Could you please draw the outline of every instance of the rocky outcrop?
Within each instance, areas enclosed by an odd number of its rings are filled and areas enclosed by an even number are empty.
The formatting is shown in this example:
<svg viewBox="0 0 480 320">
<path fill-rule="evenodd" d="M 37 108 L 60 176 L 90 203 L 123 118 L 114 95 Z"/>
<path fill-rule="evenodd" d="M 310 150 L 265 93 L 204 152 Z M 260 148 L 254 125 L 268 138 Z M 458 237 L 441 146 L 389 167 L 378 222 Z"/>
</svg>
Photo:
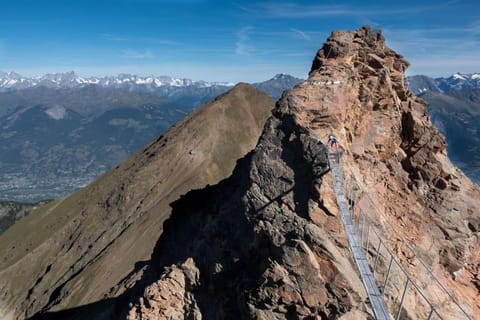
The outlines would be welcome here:
<svg viewBox="0 0 480 320">
<path fill-rule="evenodd" d="M 480 260 L 476 253 L 480 245 L 478 227 L 480 196 L 478 187 L 472 184 L 448 159 L 444 139 L 432 125 L 426 110 L 426 103 L 408 91 L 403 72 L 409 64 L 403 58 L 385 46 L 384 40 L 379 31 L 363 28 L 355 32 L 335 32 L 327 41 L 314 60 L 308 81 L 296 91 L 308 98 L 301 100 L 297 98 L 296 108 L 304 123 L 314 129 L 318 137 L 332 131 L 341 139 L 346 169 L 359 180 L 379 210 L 372 210 L 371 219 L 378 222 L 381 232 L 389 239 L 391 247 L 405 263 L 411 274 L 420 278 L 425 274 L 418 269 L 420 264 L 416 261 L 413 266 L 404 244 L 414 245 L 416 251 L 465 309 L 478 317 L 480 312 L 478 282 Z M 322 114 L 315 114 L 319 108 Z"/>
<path fill-rule="evenodd" d="M 337 231 L 342 230 L 338 220 L 330 213 L 319 208 L 317 203 L 322 179 L 328 172 L 327 149 L 296 124 L 293 117 L 281 111 L 281 102 L 274 115 L 265 126 L 263 135 L 254 152 L 239 162 L 232 176 L 219 184 L 204 190 L 192 191 L 180 200 L 172 204 L 172 217 L 165 225 L 150 264 L 152 271 L 143 276 L 145 281 L 168 277 L 171 272 L 170 263 L 192 258 L 199 271 L 199 280 L 190 290 L 204 319 L 223 319 L 235 314 L 237 318 L 288 319 L 294 315 L 300 319 L 310 319 L 314 314 L 319 318 L 335 318 L 352 311 L 367 319 L 368 311 L 361 283 L 350 260 L 344 237 L 325 230 L 324 226 Z M 143 292 L 140 298 L 130 297 L 137 304 L 134 308 L 135 319 L 142 319 L 149 312 L 138 314 L 139 306 L 150 300 Z M 159 292 L 164 289 L 155 281 L 146 290 Z M 184 287 L 180 286 L 173 295 L 185 297 Z M 189 319 L 189 315 L 185 313 L 179 319 Z"/>
<path fill-rule="evenodd" d="M 162 319 L 179 319 L 183 318 L 190 319 L 202 319 L 201 314 L 191 291 L 194 287 L 198 285 L 199 272 L 195 266 L 193 260 L 190 258 L 179 267 L 173 265 L 165 270 L 160 279 L 145 289 L 144 293 L 137 305 L 130 309 L 127 319 L 131 320 L 140 318 L 149 320 Z"/>
</svg>

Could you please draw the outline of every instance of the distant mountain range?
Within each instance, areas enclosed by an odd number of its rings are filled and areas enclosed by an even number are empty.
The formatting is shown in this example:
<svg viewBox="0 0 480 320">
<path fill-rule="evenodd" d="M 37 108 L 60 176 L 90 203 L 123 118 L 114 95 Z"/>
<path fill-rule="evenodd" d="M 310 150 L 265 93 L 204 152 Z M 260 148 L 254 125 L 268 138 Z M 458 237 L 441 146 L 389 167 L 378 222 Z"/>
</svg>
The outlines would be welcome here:
<svg viewBox="0 0 480 320">
<path fill-rule="evenodd" d="M 201 87 L 224 86 L 232 87 L 235 83 L 218 82 L 194 81 L 190 79 L 182 79 L 165 76 L 150 76 L 144 77 L 128 74 L 120 74 L 116 76 L 90 77 L 82 77 L 78 75 L 73 71 L 64 73 L 59 73 L 47 74 L 43 76 L 31 77 L 23 76 L 15 72 L 0 72 L 0 89 L 4 90 L 15 89 L 23 89 L 36 86 L 41 86 L 58 89 L 73 88 L 90 84 L 94 84 L 104 87 L 130 89 L 138 89 L 140 88 L 153 90 L 162 87 L 179 87 L 194 86 Z"/>
<path fill-rule="evenodd" d="M 266 93 L 275 99 L 279 99 L 284 91 L 293 87 L 304 79 L 297 78 L 290 75 L 281 73 L 282 74 L 278 74 L 271 79 L 263 82 L 257 83 L 252 84 L 255 88 Z"/>
<path fill-rule="evenodd" d="M 448 93 L 454 91 L 471 90 L 480 88 L 480 73 L 470 73 L 468 74 L 456 73 L 448 77 L 433 78 L 422 75 L 418 75 L 407 77 L 409 89 L 416 94 L 420 94 L 427 91 L 432 92 Z"/>
<path fill-rule="evenodd" d="M 112 168 L 201 104 L 227 91 L 232 87 L 232 83 L 198 81 L 161 76 L 142 77 L 124 74 L 113 76 L 84 78 L 73 72 L 50 74 L 40 77 L 25 77 L 14 72 L 0 72 L 0 199 L 23 201 L 34 201 L 62 196 L 87 184 L 100 174 Z M 430 103 L 429 112 L 434 123 L 447 138 L 449 157 L 474 181 L 480 184 L 480 73 L 462 74 L 458 73 L 446 78 L 432 78 L 420 75 L 407 78 L 410 90 Z M 278 100 L 284 90 L 294 87 L 301 79 L 285 74 L 278 74 L 271 79 L 252 85 Z"/>
<path fill-rule="evenodd" d="M 176 100 L 185 98 L 185 96 L 195 96 L 202 95 L 194 92 L 196 90 L 211 98 L 212 93 L 216 95 L 229 89 L 236 84 L 229 82 L 210 82 L 201 80 L 197 81 L 184 78 L 175 78 L 168 76 L 140 76 L 128 74 L 120 74 L 116 76 L 90 77 L 82 77 L 78 75 L 73 71 L 64 73 L 55 73 L 34 77 L 29 77 L 23 76 L 15 72 L 4 72 L 0 71 L 0 92 L 31 88 L 34 87 L 44 87 L 54 89 L 67 89 L 83 87 L 90 85 L 96 85 L 105 88 L 113 88 L 139 92 L 152 92 L 164 97 L 166 97 Z M 280 97 L 282 93 L 286 88 L 290 88 L 302 80 L 286 74 L 278 74 L 271 79 L 264 82 L 255 83 L 251 84 L 258 89 L 276 98 Z M 206 100 L 200 97 L 201 101 L 195 101 L 198 105 Z"/>
<path fill-rule="evenodd" d="M 480 73 L 475 73 L 465 74 L 457 73 L 449 77 L 443 78 L 432 78 L 421 75 L 413 76 L 407 78 L 410 90 L 429 103 L 428 111 L 435 126 L 445 135 L 448 145 L 447 150 L 452 161 L 459 167 L 476 183 L 480 185 Z"/>
<path fill-rule="evenodd" d="M 111 169 L 201 104 L 220 95 L 233 87 L 228 83 L 212 83 L 165 77 L 141 77 L 129 75 L 121 75 L 117 77 L 83 78 L 74 73 L 50 74 L 42 77 L 30 78 L 12 72 L 0 74 L 0 199 L 23 201 L 35 201 L 63 196 L 87 184 L 100 174 Z M 301 80 L 285 74 L 280 74 L 267 81 L 253 85 L 276 99 L 284 90 L 292 87 Z"/>
</svg>

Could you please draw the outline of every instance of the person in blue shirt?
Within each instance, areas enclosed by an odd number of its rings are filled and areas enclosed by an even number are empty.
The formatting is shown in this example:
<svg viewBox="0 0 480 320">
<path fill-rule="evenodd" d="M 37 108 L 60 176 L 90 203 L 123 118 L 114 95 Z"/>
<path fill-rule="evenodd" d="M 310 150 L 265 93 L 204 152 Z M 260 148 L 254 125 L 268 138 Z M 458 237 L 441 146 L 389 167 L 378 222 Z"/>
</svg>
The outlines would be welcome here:
<svg viewBox="0 0 480 320">
<path fill-rule="evenodd" d="M 338 146 L 339 144 L 337 138 L 332 134 L 328 134 L 328 144 L 329 144 L 331 148 L 335 148 L 335 149 L 338 153 Z"/>
</svg>

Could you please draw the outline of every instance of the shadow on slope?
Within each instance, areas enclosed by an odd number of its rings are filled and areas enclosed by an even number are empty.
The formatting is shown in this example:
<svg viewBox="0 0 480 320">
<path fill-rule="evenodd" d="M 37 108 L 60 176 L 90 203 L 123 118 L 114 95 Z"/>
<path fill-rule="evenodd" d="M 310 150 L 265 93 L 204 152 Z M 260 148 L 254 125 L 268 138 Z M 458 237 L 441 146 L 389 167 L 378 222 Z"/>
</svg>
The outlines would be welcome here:
<svg viewBox="0 0 480 320">
<path fill-rule="evenodd" d="M 245 298 L 256 285 L 267 265 L 262 250 L 255 238 L 253 229 L 245 214 L 245 206 L 241 199 L 249 186 L 247 171 L 253 152 L 238 161 L 232 176 L 215 185 L 198 190 L 192 190 L 178 200 L 170 204 L 172 208 L 172 215 L 164 224 L 162 233 L 156 244 L 150 261 L 140 280 L 132 287 L 116 298 L 103 300 L 76 308 L 54 312 L 46 312 L 35 315 L 31 320 L 53 320 L 66 319 L 83 320 L 92 319 L 96 320 L 125 318 L 131 306 L 130 302 L 136 302 L 143 294 L 146 287 L 158 280 L 165 269 L 172 265 L 180 265 L 191 257 L 200 271 L 201 282 L 191 290 L 205 319 L 217 319 L 220 315 L 233 314 L 243 315 L 248 311 L 243 309 L 246 305 Z M 137 263 L 134 270 L 123 280 L 127 282 L 129 278 L 144 269 L 145 263 Z"/>
<path fill-rule="evenodd" d="M 325 174 L 326 156 L 316 160 L 312 157 L 325 150 L 319 147 L 317 141 L 310 140 L 295 128 L 293 119 L 286 119 L 286 123 L 266 129 L 255 150 L 238 160 L 232 175 L 215 185 L 191 191 L 170 204 L 172 211 L 170 218 L 163 223 L 163 230 L 155 245 L 150 261 L 146 265 L 138 262 L 133 271 L 109 292 L 113 295 L 123 287 L 128 289 L 111 303 L 89 305 L 71 312 L 86 312 L 84 316 L 76 314 L 74 319 L 89 319 L 90 310 L 101 309 L 101 316 L 94 319 L 124 319 L 132 308 L 144 295 L 145 289 L 162 278 L 172 265 L 180 266 L 190 258 L 199 270 L 200 280 L 193 285 L 185 285 L 184 291 L 192 294 L 203 319 L 224 319 L 233 314 L 240 318 L 250 318 L 249 306 L 253 303 L 265 303 L 258 296 L 258 291 L 266 279 L 262 276 L 273 261 L 283 261 L 284 248 L 278 247 L 269 232 L 259 227 L 258 223 L 271 218 L 272 211 L 266 209 L 270 204 L 278 210 L 284 205 L 289 206 L 291 211 L 303 219 L 308 219 L 308 203 L 313 191 L 313 179 Z M 271 228 L 281 228 L 286 235 L 286 244 L 299 235 L 298 231 L 281 225 L 288 215 L 275 222 L 281 224 Z M 60 313 L 44 313 L 40 319 L 59 319 Z M 265 193 L 256 194 L 256 188 L 261 188 Z M 318 167 L 314 173 L 314 165 Z"/>
<path fill-rule="evenodd" d="M 115 315 L 122 318 L 128 313 L 128 302 L 135 301 L 142 295 L 145 287 L 159 279 L 164 270 L 173 264 L 180 265 L 189 258 L 193 259 L 200 272 L 201 280 L 197 286 L 191 290 L 205 319 L 215 319 L 230 314 L 245 315 L 246 297 L 251 290 L 256 287 L 258 280 L 265 269 L 266 264 L 256 242 L 253 229 L 245 214 L 246 209 L 242 199 L 249 187 L 247 171 L 253 152 L 238 161 L 232 176 L 213 186 L 191 191 L 171 204 L 172 210 L 171 218 L 164 223 L 164 230 L 155 247 L 149 267 L 142 279 L 130 290 L 117 300 Z"/>
</svg>

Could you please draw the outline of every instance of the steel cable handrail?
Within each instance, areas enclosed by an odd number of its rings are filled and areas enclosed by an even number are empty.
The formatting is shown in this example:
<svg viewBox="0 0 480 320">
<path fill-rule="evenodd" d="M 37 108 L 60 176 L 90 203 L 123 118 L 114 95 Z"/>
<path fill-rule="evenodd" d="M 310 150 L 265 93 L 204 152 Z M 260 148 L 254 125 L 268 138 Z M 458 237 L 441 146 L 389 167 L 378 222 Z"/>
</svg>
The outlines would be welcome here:
<svg viewBox="0 0 480 320">
<path fill-rule="evenodd" d="M 418 260 L 425 270 L 447 297 L 454 303 L 467 319 L 472 319 L 465 310 L 456 300 L 453 296 L 438 279 L 433 273 L 428 266 L 419 256 L 411 244 L 408 243 L 406 239 L 395 230 L 394 229 L 395 234 L 401 239 L 406 246 L 412 253 L 414 257 Z M 381 211 L 370 196 L 370 194 L 363 189 L 359 180 L 353 172 L 350 172 L 352 180 L 354 180 L 357 190 L 360 190 L 371 206 L 381 217 Z M 408 273 L 400 262 L 396 262 L 404 273 L 408 277 L 412 280 L 412 277 Z M 375 233 L 379 239 L 386 238 L 382 236 L 374 229 Z M 389 254 L 393 257 L 397 256 L 391 252 L 389 248 L 385 246 Z M 433 306 L 429 299 L 425 299 L 431 306 Z M 415 287 L 419 287 L 413 281 L 412 282 Z M 350 197 L 351 203 L 356 202 Z M 351 182 L 349 187 L 353 189 L 353 186 Z M 422 296 L 425 296 L 422 292 Z"/>
</svg>

